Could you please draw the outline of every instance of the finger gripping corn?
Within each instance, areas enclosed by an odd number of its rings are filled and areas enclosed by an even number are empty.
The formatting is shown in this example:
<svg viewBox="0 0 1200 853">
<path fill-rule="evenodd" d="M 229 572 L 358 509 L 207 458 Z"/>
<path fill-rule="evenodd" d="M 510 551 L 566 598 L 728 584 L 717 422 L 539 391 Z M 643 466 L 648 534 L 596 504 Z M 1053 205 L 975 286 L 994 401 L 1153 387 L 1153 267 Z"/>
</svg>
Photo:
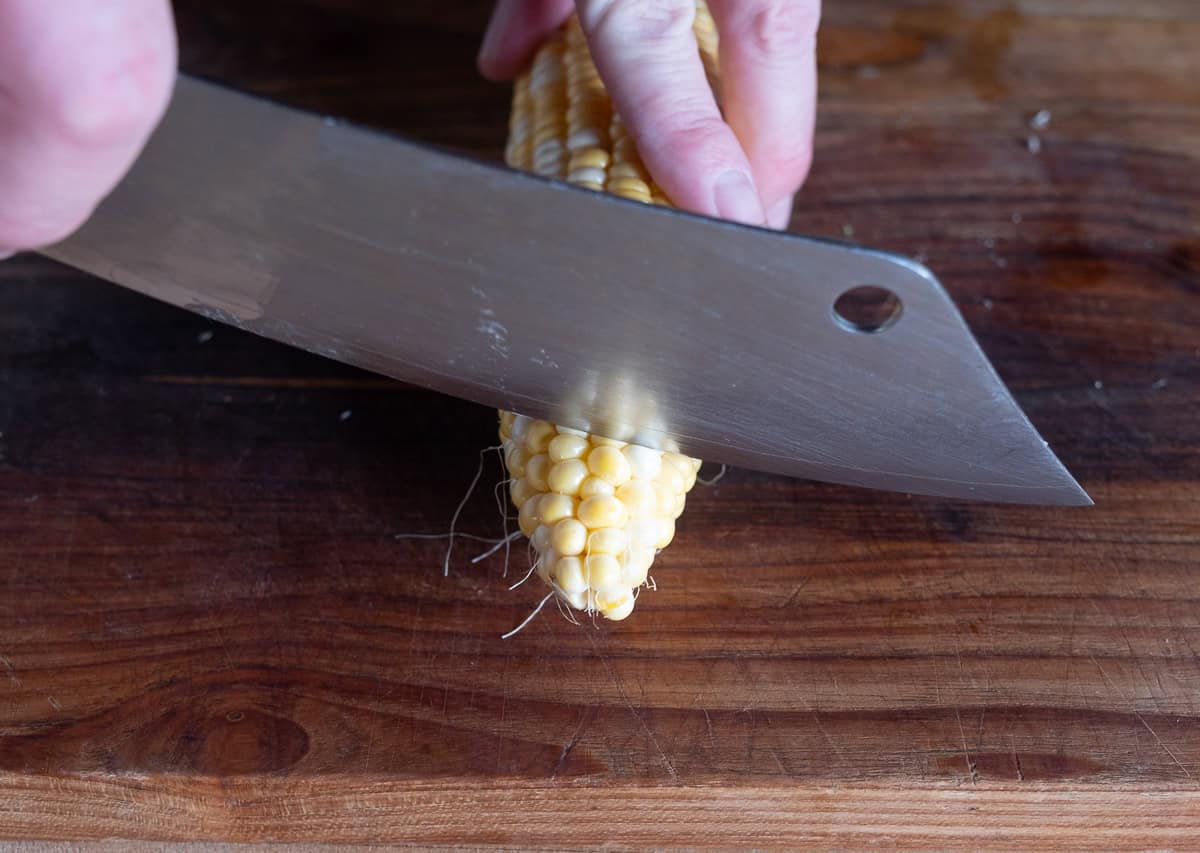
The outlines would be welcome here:
<svg viewBox="0 0 1200 853">
<path fill-rule="evenodd" d="M 632 613 L 638 589 L 645 584 L 656 553 L 670 544 L 688 492 L 695 483 L 701 460 L 562 428 L 548 422 L 501 411 L 499 430 L 520 530 L 533 544 L 537 574 L 569 606 L 619 621 Z M 515 84 L 505 157 L 510 166 L 645 203 L 671 204 L 644 168 L 634 143 L 611 102 L 590 55 L 579 22 L 574 16 L 543 45 Z M 715 89 L 718 71 L 716 29 L 704 3 L 698 3 L 694 29 L 703 67 Z"/>
</svg>

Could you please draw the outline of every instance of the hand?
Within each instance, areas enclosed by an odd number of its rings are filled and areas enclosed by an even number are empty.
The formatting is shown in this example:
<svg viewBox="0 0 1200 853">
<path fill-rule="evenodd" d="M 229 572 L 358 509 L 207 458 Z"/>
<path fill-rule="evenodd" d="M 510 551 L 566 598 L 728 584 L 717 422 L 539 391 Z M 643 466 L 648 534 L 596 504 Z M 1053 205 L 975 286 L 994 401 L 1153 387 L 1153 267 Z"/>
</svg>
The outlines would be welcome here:
<svg viewBox="0 0 1200 853">
<path fill-rule="evenodd" d="M 0 256 L 57 242 L 79 227 L 131 166 L 164 111 L 172 90 L 176 63 L 176 46 L 170 0 L 0 0 Z"/>
<path fill-rule="evenodd" d="M 783 229 L 789 221 L 793 195 L 806 177 L 811 161 L 816 97 L 815 39 L 820 13 L 820 0 L 708 0 L 720 34 L 720 58 L 724 112 L 723 118 L 703 73 L 691 27 L 695 11 L 695 0 L 499 0 L 480 52 L 479 65 L 486 77 L 503 80 L 516 74 L 547 35 L 577 10 L 593 56 L 617 109 L 630 129 L 646 166 L 667 195 L 680 206 L 698 213 Z"/>
</svg>

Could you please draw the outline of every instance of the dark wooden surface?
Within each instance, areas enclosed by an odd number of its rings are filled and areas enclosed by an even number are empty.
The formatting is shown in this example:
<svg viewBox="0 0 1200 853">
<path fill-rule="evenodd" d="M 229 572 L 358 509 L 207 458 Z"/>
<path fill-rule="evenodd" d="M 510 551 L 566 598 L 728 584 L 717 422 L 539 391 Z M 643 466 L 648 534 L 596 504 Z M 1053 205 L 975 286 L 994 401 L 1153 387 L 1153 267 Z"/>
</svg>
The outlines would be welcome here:
<svg viewBox="0 0 1200 853">
<path fill-rule="evenodd" d="M 699 488 L 633 617 L 623 624 L 575 627 L 549 611 L 513 640 L 499 640 L 541 596 L 532 585 L 508 593 L 500 556 L 472 565 L 473 546 L 458 547 L 449 579 L 441 576 L 442 544 L 395 536 L 443 531 L 495 426 L 491 411 L 394 384 L 236 332 L 27 255 L 0 268 L 0 837 L 362 841 L 572 846 L 737 843 L 798 846 L 1187 848 L 1200 844 L 1200 58 L 1200 7 L 1192 0 L 1058 0 L 946 3 L 840 0 L 826 4 L 818 158 L 792 227 L 856 240 L 922 257 L 941 275 L 1003 377 L 1098 505 L 1068 512 L 917 499 L 733 471 L 714 489 Z M 295 103 L 493 157 L 503 144 L 508 92 L 476 79 L 472 61 L 487 2 L 179 0 L 184 67 Z M 500 525 L 486 488 L 467 506 L 463 528 L 494 536 Z M 1031 149 L 1031 118 L 1043 109 L 1052 117 Z"/>
</svg>

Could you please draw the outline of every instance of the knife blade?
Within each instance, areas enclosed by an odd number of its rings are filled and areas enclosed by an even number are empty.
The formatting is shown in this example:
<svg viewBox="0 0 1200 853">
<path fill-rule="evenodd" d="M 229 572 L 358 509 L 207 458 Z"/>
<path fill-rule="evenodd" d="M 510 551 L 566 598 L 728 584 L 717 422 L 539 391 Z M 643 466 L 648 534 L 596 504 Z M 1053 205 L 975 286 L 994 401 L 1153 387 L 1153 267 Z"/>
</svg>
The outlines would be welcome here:
<svg viewBox="0 0 1200 853">
<path fill-rule="evenodd" d="M 738 466 L 835 483 L 955 498 L 1080 506 L 1091 502 L 1033 427 L 992 367 L 940 283 L 926 268 L 899 256 L 646 206 L 525 174 L 286 107 L 182 75 L 167 115 L 131 172 L 80 231 L 43 254 L 102 278 L 266 337 L 430 389 L 571 426 Z M 896 307 L 888 327 L 869 333 L 838 314 L 839 297 L 863 285 L 882 289 Z"/>
</svg>

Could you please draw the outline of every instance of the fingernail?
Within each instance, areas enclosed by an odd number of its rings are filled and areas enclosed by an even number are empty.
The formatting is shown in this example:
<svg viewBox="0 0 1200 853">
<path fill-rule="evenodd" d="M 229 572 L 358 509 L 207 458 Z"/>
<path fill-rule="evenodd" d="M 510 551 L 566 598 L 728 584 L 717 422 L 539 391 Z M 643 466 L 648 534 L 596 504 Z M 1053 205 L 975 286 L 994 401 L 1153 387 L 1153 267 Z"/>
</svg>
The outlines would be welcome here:
<svg viewBox="0 0 1200 853">
<path fill-rule="evenodd" d="M 714 200 L 719 214 L 722 218 L 752 225 L 763 225 L 765 220 L 762 204 L 754 187 L 748 176 L 741 171 L 731 170 L 721 174 L 714 187 Z"/>
<path fill-rule="evenodd" d="M 793 200 L 790 196 L 784 198 L 771 207 L 767 217 L 768 224 L 772 227 L 781 230 L 786 230 L 790 223 L 793 204 Z"/>
</svg>

